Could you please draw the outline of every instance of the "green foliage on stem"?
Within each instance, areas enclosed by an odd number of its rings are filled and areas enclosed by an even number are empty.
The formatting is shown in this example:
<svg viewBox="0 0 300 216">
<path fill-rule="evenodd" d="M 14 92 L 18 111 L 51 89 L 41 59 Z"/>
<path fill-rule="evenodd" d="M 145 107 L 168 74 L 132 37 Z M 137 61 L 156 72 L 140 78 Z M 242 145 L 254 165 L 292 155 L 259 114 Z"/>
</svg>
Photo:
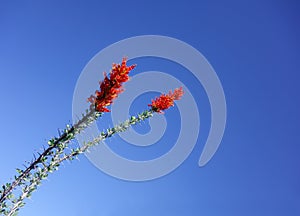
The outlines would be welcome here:
<svg viewBox="0 0 300 216">
<path fill-rule="evenodd" d="M 101 113 L 92 111 L 86 112 L 80 120 L 75 124 L 73 126 L 67 125 L 63 133 L 58 138 L 54 137 L 48 141 L 48 148 L 45 148 L 43 152 L 39 154 L 39 157 L 35 157 L 33 161 L 25 170 L 17 168 L 16 170 L 18 174 L 15 177 L 13 183 L 7 183 L 2 186 L 2 190 L 0 190 L 0 213 L 8 216 L 16 215 L 19 209 L 25 205 L 24 199 L 31 197 L 32 193 L 36 190 L 43 180 L 47 178 L 49 174 L 57 170 L 63 161 L 68 160 L 72 160 L 89 149 L 89 148 L 98 144 L 102 141 L 114 135 L 114 134 L 126 131 L 131 125 L 134 125 L 148 118 L 153 116 L 154 111 L 152 110 L 145 111 L 142 113 L 132 117 L 124 122 L 106 130 L 107 131 L 101 133 L 91 141 L 85 142 L 83 146 L 70 148 L 69 144 L 75 137 L 99 117 L 101 116 Z M 14 194 L 16 188 L 19 188 L 21 192 Z"/>
</svg>

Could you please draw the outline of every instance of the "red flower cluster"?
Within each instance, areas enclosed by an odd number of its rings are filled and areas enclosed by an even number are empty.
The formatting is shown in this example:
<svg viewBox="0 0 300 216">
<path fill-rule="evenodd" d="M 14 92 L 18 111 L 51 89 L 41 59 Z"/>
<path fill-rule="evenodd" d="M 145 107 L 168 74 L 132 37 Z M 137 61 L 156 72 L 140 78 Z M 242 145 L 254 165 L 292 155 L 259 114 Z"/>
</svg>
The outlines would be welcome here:
<svg viewBox="0 0 300 216">
<path fill-rule="evenodd" d="M 131 70 L 135 68 L 136 65 L 126 66 L 127 58 L 123 58 L 121 65 L 119 64 L 114 64 L 112 65 L 112 69 L 110 73 L 110 77 L 109 79 L 105 72 L 104 75 L 104 80 L 98 84 L 100 84 L 100 91 L 96 90 L 95 95 L 91 95 L 88 99 L 88 100 L 91 104 L 91 106 L 94 106 L 96 111 L 101 112 L 107 112 L 111 111 L 105 107 L 109 106 L 118 95 L 120 93 L 123 91 L 122 84 L 127 81 L 129 80 L 129 78 L 128 74 Z"/>
<path fill-rule="evenodd" d="M 161 111 L 170 108 L 168 107 L 174 106 L 174 100 L 179 100 L 182 96 L 184 92 L 182 87 L 175 89 L 174 92 L 170 91 L 167 95 L 163 94 L 159 97 L 154 100 L 153 99 L 151 104 L 149 104 L 155 112 L 164 113 Z"/>
</svg>

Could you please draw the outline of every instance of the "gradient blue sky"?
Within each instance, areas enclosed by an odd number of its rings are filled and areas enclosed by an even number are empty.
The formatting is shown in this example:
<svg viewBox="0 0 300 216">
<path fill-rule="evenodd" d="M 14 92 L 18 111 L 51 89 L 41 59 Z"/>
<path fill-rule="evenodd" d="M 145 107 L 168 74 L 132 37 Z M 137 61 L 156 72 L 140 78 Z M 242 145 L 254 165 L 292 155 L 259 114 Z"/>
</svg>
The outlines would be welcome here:
<svg viewBox="0 0 300 216">
<path fill-rule="evenodd" d="M 1 127 L 0 184 L 8 181 L 25 160 L 31 160 L 34 149 L 38 149 L 51 137 L 55 135 L 58 127 L 62 127 L 72 119 L 72 97 L 76 82 L 83 68 L 96 53 L 110 44 L 129 37 L 146 34 L 156 34 L 174 37 L 188 43 L 196 48 L 209 60 L 222 82 L 227 101 L 228 115 L 226 131 L 220 147 L 213 159 L 207 166 L 199 169 L 197 162 L 203 147 L 209 126 L 209 110 L 207 100 L 203 99 L 203 131 L 194 150 L 186 161 L 172 173 L 162 178 L 146 182 L 129 182 L 116 179 L 101 172 L 90 163 L 85 156 L 80 156 L 80 162 L 67 163 L 60 170 L 49 177 L 27 203 L 19 215 L 23 216 L 82 215 L 145 215 L 207 215 L 211 216 L 256 215 L 283 215 L 296 216 L 300 215 L 300 169 L 299 124 L 300 120 L 299 83 L 300 58 L 299 1 L 260 0 L 244 1 L 231 0 L 227 1 L 127 1 L 0 1 L 0 69 Z M 164 66 L 165 62 L 156 63 L 154 70 Z M 142 110 L 146 107 L 136 106 L 132 112 Z M 189 77 L 187 82 L 193 82 L 193 78 Z M 154 154 L 163 154 L 166 149 L 162 148 L 162 152 Z M 204 92 L 198 94 L 205 99 Z M 143 68 L 143 60 L 138 65 Z M 164 139 L 172 141 L 171 136 Z"/>
</svg>

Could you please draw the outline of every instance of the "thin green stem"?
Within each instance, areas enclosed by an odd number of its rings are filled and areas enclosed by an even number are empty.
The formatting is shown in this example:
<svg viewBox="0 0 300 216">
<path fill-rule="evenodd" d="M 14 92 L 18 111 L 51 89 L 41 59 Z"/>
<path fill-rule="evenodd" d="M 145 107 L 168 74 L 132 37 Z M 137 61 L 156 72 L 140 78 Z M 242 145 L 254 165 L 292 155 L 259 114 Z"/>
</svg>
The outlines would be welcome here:
<svg viewBox="0 0 300 216">
<path fill-rule="evenodd" d="M 31 195 L 32 192 L 37 189 L 37 187 L 41 182 L 44 179 L 48 176 L 48 173 L 53 171 L 64 161 L 69 160 L 73 160 L 76 156 L 85 152 L 91 147 L 97 145 L 102 141 L 112 136 L 117 133 L 123 132 L 133 125 L 145 120 L 146 119 L 153 116 L 154 110 L 150 109 L 152 110 L 145 111 L 137 116 L 133 116 L 129 119 L 120 124 L 101 133 L 95 138 L 91 141 L 87 142 L 82 146 L 76 149 L 72 149 L 71 153 L 67 154 L 63 153 L 63 151 L 57 152 L 53 157 L 51 163 L 41 169 L 38 174 L 34 176 L 30 179 L 30 183 L 23 188 L 22 193 L 18 198 L 14 200 L 13 205 L 10 209 L 8 215 L 12 215 L 17 212 L 19 208 L 23 206 L 24 204 L 23 200 Z"/>
</svg>

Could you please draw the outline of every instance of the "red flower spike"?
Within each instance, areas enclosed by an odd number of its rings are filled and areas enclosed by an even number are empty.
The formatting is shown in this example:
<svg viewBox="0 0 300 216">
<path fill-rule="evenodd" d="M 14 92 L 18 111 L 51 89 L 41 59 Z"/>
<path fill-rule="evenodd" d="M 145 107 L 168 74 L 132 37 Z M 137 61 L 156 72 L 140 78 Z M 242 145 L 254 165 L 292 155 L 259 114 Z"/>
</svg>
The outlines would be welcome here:
<svg viewBox="0 0 300 216">
<path fill-rule="evenodd" d="M 123 57 L 121 65 L 119 64 L 114 64 L 112 65 L 112 69 L 110 73 L 110 79 L 104 71 L 104 80 L 101 82 L 99 82 L 100 87 L 100 91 L 96 90 L 95 95 L 91 95 L 87 100 L 91 103 L 91 107 L 93 107 L 94 106 L 96 111 L 101 112 L 109 112 L 111 111 L 105 107 L 108 106 L 112 104 L 114 99 L 118 97 L 118 93 L 119 94 L 125 90 L 121 87 L 123 83 L 128 81 L 129 79 L 128 73 L 135 68 L 136 65 L 126 66 L 127 59 Z"/>
<path fill-rule="evenodd" d="M 178 100 L 181 99 L 181 98 L 184 93 L 183 88 L 181 87 L 176 89 L 175 88 L 174 92 L 170 91 L 167 95 L 163 94 L 154 100 L 152 100 L 152 103 L 148 105 L 151 106 L 152 110 L 159 113 L 164 113 L 161 111 L 170 108 L 168 107 L 174 106 L 174 100 Z"/>
</svg>

